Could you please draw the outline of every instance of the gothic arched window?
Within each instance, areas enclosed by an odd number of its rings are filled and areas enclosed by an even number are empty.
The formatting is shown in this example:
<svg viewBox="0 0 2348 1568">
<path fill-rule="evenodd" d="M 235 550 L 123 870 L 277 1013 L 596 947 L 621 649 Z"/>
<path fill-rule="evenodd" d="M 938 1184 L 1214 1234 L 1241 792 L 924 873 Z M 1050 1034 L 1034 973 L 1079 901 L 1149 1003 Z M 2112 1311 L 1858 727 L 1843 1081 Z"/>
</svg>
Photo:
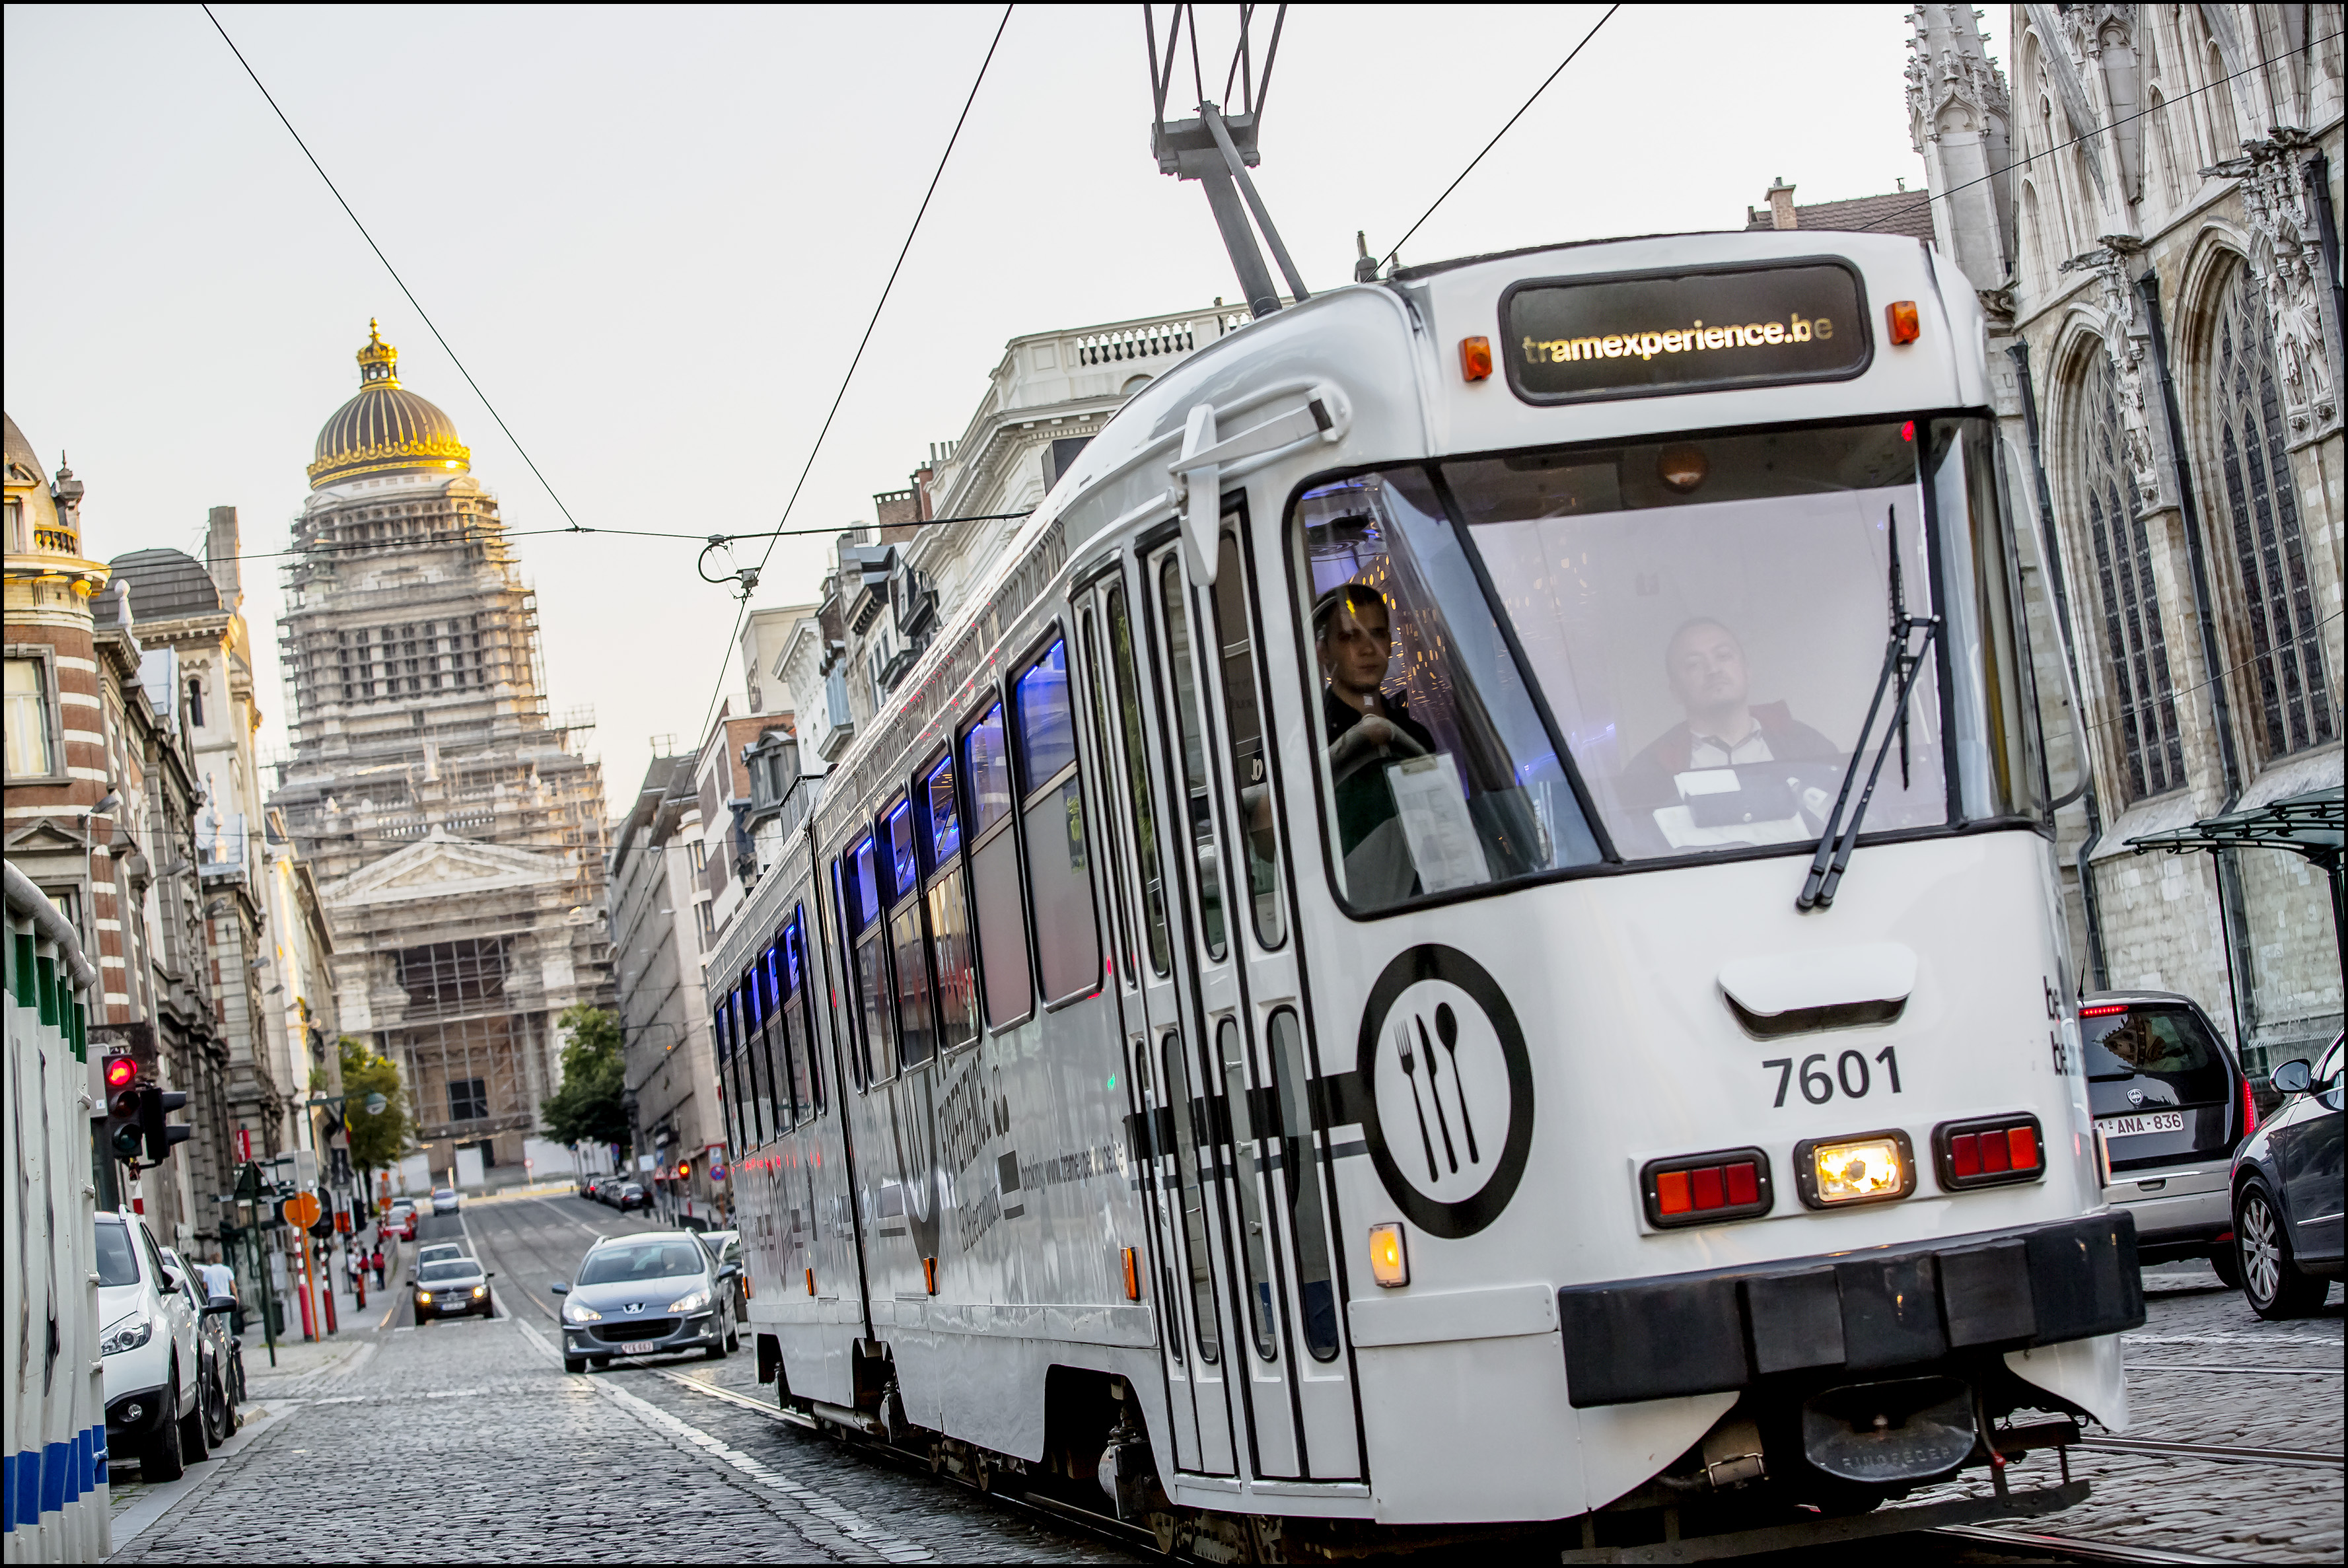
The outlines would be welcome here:
<svg viewBox="0 0 2348 1568">
<path fill-rule="evenodd" d="M 2072 414 L 2076 469 L 2083 493 L 2116 712 L 2110 727 L 2130 800 L 2164 794 L 2185 784 L 2182 748 L 2147 530 L 2132 503 L 2136 486 L 2127 466 L 2115 373 L 2106 352 L 2092 351 L 2077 387 Z"/>
<path fill-rule="evenodd" d="M 2338 732 L 2329 691 L 2300 514 L 2287 456 L 2271 325 L 2251 268 L 2239 263 L 2220 294 L 2209 356 L 2217 484 L 2218 512 L 2230 531 L 2250 652 L 2247 673 L 2258 701 L 2257 730 L 2266 756 L 2275 758 L 2328 743 Z"/>
</svg>

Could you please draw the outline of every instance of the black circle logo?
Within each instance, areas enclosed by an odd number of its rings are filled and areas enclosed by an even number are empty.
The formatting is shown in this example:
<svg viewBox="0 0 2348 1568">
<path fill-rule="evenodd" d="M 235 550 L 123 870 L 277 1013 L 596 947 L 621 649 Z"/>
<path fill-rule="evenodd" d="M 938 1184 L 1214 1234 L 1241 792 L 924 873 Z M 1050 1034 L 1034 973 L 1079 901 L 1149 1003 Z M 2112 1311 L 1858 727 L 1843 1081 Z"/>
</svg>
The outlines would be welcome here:
<svg viewBox="0 0 2348 1568">
<path fill-rule="evenodd" d="M 1509 1202 L 1529 1159 L 1534 1116 L 1532 1069 L 1521 1029 L 1503 991 L 1482 966 L 1457 949 L 1424 944 L 1395 957 L 1372 986 L 1363 1016 L 1357 1055 L 1365 1140 L 1385 1187 L 1410 1221 L 1431 1234 L 1453 1240 L 1471 1235 L 1491 1224 Z"/>
</svg>

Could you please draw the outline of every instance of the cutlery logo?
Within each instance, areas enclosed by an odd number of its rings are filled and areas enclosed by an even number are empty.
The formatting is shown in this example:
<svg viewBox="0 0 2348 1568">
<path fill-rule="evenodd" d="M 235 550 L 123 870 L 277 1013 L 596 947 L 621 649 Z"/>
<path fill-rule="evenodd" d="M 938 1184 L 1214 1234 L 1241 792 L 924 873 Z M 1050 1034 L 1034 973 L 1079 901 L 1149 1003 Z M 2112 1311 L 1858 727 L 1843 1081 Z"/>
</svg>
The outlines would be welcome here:
<svg viewBox="0 0 2348 1568">
<path fill-rule="evenodd" d="M 1481 965 L 1454 948 L 1426 944 L 1391 961 L 1374 986 L 1363 1018 L 1358 1076 L 1362 1085 L 1365 1140 L 1388 1192 L 1420 1228 L 1448 1238 L 1473 1234 L 1495 1220 L 1512 1195 L 1529 1154 L 1532 1125 L 1532 1070 L 1520 1029 L 1504 994 Z"/>
</svg>

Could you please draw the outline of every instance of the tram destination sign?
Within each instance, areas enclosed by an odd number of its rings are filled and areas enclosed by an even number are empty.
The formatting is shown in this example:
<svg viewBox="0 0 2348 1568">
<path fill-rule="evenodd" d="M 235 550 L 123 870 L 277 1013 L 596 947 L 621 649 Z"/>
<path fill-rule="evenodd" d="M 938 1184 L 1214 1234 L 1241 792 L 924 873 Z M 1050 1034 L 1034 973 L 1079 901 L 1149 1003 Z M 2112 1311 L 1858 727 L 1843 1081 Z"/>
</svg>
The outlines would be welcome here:
<svg viewBox="0 0 2348 1568">
<path fill-rule="evenodd" d="M 1507 291 L 1499 305 L 1509 382 L 1519 398 L 1543 404 L 1846 378 L 1864 372 L 1873 354 L 1862 283 L 1850 266 L 1821 258 L 1794 263 L 1519 282 Z"/>
</svg>

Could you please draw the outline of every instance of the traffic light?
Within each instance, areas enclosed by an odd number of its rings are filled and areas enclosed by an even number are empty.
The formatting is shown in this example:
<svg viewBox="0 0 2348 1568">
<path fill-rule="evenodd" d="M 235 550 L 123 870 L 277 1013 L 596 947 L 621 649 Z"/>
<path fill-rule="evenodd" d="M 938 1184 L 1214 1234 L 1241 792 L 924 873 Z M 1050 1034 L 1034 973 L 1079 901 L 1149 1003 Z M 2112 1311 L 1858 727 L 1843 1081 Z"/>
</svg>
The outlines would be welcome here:
<svg viewBox="0 0 2348 1568">
<path fill-rule="evenodd" d="M 190 1098 L 187 1093 L 148 1087 L 140 1091 L 139 1113 L 148 1164 L 156 1165 L 169 1158 L 173 1146 L 192 1137 L 192 1129 L 185 1125 L 167 1122 L 168 1113 L 186 1107 Z"/>
<path fill-rule="evenodd" d="M 112 1055 L 104 1059 L 102 1072 L 107 1089 L 108 1144 L 117 1158 L 137 1164 L 145 1140 L 141 1122 L 142 1091 L 139 1086 L 140 1068 L 134 1056 Z"/>
</svg>

